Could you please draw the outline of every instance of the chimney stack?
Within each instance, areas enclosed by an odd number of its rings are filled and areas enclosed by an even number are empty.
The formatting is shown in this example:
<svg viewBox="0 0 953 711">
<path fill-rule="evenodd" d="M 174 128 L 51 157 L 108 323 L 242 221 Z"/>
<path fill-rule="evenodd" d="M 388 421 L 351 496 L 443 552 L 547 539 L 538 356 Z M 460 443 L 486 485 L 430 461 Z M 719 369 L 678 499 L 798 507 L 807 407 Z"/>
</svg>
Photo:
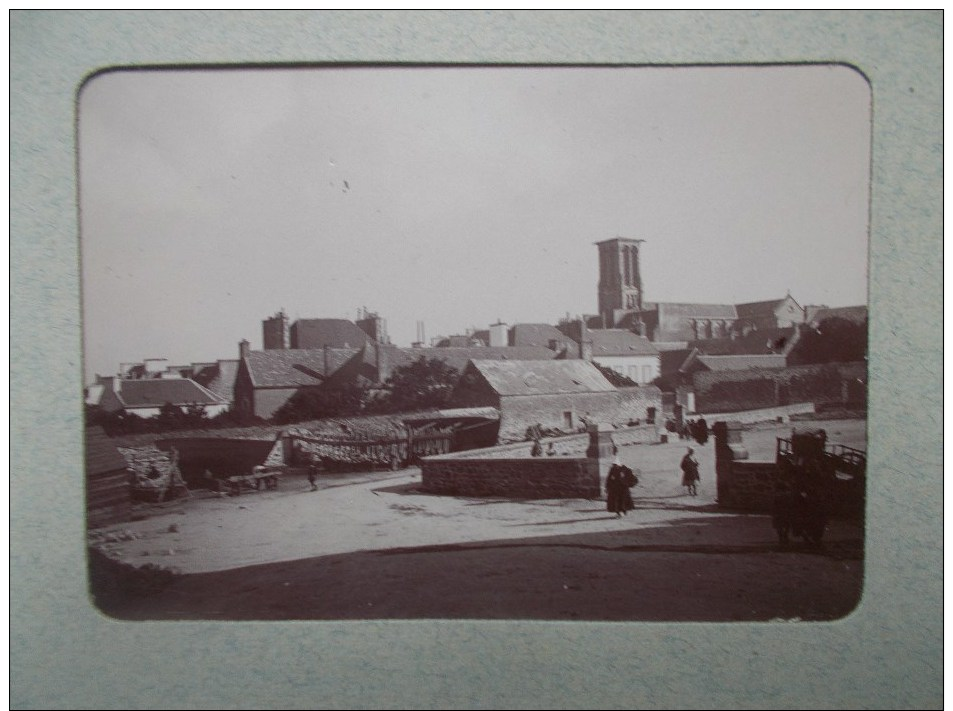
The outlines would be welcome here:
<svg viewBox="0 0 953 711">
<path fill-rule="evenodd" d="M 246 339 L 242 339 L 239 344 L 239 351 L 240 359 L 244 359 L 249 355 L 250 351 L 250 342 Z"/>
</svg>

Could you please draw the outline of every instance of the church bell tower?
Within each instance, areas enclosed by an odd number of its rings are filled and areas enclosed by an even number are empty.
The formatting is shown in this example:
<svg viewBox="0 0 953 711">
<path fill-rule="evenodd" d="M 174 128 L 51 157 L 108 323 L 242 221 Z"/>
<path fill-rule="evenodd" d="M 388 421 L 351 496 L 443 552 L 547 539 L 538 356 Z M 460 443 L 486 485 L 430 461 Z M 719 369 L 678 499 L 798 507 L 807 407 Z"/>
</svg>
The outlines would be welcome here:
<svg viewBox="0 0 953 711">
<path fill-rule="evenodd" d="M 596 243 L 599 251 L 599 274 L 598 293 L 599 313 L 602 317 L 606 327 L 614 327 L 624 312 L 639 312 L 643 311 L 642 294 L 642 285 L 639 262 L 639 245 L 646 240 L 617 237 L 612 239 Z"/>
</svg>

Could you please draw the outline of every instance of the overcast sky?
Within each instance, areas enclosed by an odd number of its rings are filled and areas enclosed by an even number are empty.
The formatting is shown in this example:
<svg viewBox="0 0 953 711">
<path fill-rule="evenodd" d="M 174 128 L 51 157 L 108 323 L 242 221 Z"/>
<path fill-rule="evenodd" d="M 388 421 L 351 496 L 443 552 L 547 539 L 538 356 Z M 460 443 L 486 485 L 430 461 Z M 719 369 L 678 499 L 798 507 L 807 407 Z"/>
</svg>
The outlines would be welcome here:
<svg viewBox="0 0 953 711">
<path fill-rule="evenodd" d="M 80 194 L 86 376 L 113 374 L 120 363 L 164 356 L 177 364 L 237 357 L 239 339 L 261 348 L 261 321 L 283 307 L 291 318 L 355 318 L 361 306 L 381 313 L 396 344 L 409 345 L 423 320 L 427 340 L 495 322 L 556 322 L 561 316 L 597 312 L 597 242 L 619 236 L 643 239 L 641 265 L 646 301 L 733 303 L 780 298 L 789 290 L 798 302 L 836 306 L 866 303 L 870 111 L 869 87 L 859 73 L 841 66 L 578 68 L 345 68 L 113 72 L 94 77 L 81 91 L 79 105 Z"/>
</svg>

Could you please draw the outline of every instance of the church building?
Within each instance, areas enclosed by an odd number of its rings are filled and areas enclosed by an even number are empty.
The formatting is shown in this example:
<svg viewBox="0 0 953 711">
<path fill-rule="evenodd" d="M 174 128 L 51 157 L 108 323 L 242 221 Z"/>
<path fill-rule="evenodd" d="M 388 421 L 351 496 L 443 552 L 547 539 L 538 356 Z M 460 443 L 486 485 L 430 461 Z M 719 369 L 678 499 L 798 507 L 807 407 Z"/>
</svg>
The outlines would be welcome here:
<svg viewBox="0 0 953 711">
<path fill-rule="evenodd" d="M 683 347 L 687 342 L 712 339 L 736 338 L 757 330 L 791 327 L 804 322 L 805 311 L 789 293 L 784 298 L 743 304 L 716 304 L 652 302 L 645 301 L 640 270 L 640 246 L 645 240 L 619 237 L 596 243 L 599 252 L 598 317 L 588 319 L 591 328 L 624 329 L 646 337 L 661 350 Z"/>
</svg>

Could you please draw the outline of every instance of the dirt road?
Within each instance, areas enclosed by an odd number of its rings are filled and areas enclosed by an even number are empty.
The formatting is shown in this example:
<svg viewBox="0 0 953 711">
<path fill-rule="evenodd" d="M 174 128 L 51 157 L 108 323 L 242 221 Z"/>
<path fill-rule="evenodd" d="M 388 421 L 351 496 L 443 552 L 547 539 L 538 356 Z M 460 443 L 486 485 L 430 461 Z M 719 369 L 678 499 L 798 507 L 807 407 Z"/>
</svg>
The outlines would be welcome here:
<svg viewBox="0 0 953 711">
<path fill-rule="evenodd" d="M 821 552 L 799 547 L 779 550 L 768 516 L 727 513 L 716 508 L 713 445 L 696 446 L 702 478 L 698 497 L 685 494 L 677 468 L 685 443 L 622 447 L 622 461 L 641 471 L 640 484 L 633 491 L 636 509 L 621 520 L 606 512 L 602 501 L 581 499 L 522 501 L 431 496 L 419 491 L 420 471 L 323 477 L 314 493 L 302 476 L 285 479 L 278 491 L 223 498 L 204 492 L 148 518 L 106 533 L 100 547 L 127 563 L 171 567 L 185 574 L 158 594 L 124 600 L 106 611 L 130 619 L 198 619 L 510 618 L 614 620 L 718 620 L 835 619 L 850 612 L 860 599 L 863 576 L 863 531 L 859 525 L 833 521 Z M 745 443 L 754 458 L 772 458 L 776 431 L 767 428 L 746 434 Z M 827 425 L 841 434 L 835 441 L 862 446 L 863 422 Z"/>
</svg>

